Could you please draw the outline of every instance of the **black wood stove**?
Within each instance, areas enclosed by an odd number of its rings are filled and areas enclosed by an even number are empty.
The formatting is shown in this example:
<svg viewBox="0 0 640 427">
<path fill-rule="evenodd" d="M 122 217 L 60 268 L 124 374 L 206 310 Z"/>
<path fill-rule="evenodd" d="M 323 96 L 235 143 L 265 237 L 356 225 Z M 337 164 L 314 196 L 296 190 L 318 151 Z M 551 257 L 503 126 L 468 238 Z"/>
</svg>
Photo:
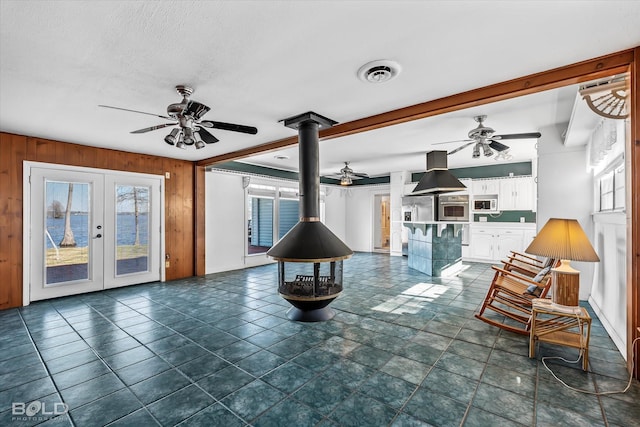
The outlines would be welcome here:
<svg viewBox="0 0 640 427">
<path fill-rule="evenodd" d="M 353 251 L 348 247 L 320 221 L 319 213 L 320 199 L 319 151 L 319 129 L 333 126 L 337 122 L 312 112 L 309 112 L 284 120 L 285 126 L 298 130 L 299 138 L 299 177 L 300 221 L 279 241 L 266 254 L 278 261 L 278 290 L 281 296 L 294 306 L 286 313 L 291 320 L 314 322 L 331 319 L 335 313 L 327 306 L 342 292 L 343 270 L 342 262 L 352 256 Z"/>
</svg>

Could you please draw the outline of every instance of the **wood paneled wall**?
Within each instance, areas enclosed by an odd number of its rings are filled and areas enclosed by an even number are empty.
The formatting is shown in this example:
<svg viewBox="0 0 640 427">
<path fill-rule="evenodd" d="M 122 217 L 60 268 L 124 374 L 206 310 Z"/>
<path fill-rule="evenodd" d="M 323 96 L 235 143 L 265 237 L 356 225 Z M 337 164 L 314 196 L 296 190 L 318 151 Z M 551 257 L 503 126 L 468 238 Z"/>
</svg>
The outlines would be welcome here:
<svg viewBox="0 0 640 427">
<path fill-rule="evenodd" d="M 30 161 L 162 175 L 169 171 L 171 177 L 165 180 L 165 251 L 170 257 L 170 267 L 166 269 L 166 280 L 193 276 L 195 272 L 196 260 L 194 255 L 196 251 L 194 210 L 195 168 L 192 162 L 148 155 L 131 153 L 5 133 L 0 133 L 0 309 L 21 306 L 23 291 L 23 161 Z"/>
</svg>

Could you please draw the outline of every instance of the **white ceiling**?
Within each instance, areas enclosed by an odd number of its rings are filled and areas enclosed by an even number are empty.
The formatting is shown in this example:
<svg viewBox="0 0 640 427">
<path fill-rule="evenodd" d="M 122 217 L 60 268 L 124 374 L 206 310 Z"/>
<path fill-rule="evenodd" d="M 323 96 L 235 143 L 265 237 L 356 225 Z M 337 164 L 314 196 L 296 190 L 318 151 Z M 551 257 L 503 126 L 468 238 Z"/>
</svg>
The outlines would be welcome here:
<svg viewBox="0 0 640 427">
<path fill-rule="evenodd" d="M 311 110 L 342 123 L 604 55 L 640 45 L 640 1 L 259 1 L 59 1 L 0 0 L 0 131 L 189 160 L 199 160 L 292 136 L 296 133 L 277 121 Z M 577 88 L 566 88 L 341 138 L 321 142 L 321 173 L 335 172 L 348 160 L 354 170 L 376 176 L 396 170 L 423 170 L 425 152 L 435 148 L 451 150 L 456 144 L 431 147 L 434 142 L 464 139 L 474 125 L 473 115 L 488 114 L 487 124 L 499 133 L 533 132 L 550 124 L 568 123 Z M 257 136 L 218 130 L 212 132 L 220 141 L 201 150 L 180 150 L 163 142 L 167 129 L 141 134 L 129 134 L 133 130 L 166 122 L 161 118 L 97 107 L 103 104 L 164 115 L 168 104 L 181 101 L 174 88 L 177 84 L 189 84 L 196 90 L 192 98 L 212 108 L 203 118 L 258 127 Z M 381 84 L 364 83 L 355 76 L 360 65 L 379 59 L 394 60 L 403 67 L 397 79 Z M 277 162 L 271 153 L 252 157 L 248 162 L 292 170 L 297 170 L 297 148 L 285 150 L 291 159 Z M 515 160 L 527 156 L 535 141 L 511 141 Z M 450 157 L 450 167 L 471 166 L 470 148 Z"/>
</svg>

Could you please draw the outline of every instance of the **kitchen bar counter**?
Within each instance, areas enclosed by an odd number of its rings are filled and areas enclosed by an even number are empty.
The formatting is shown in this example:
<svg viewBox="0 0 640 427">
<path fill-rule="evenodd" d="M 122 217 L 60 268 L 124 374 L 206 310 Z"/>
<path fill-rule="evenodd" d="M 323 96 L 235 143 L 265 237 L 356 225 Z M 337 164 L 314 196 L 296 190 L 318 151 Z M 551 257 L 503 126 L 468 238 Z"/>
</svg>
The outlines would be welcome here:
<svg viewBox="0 0 640 427">
<path fill-rule="evenodd" d="M 454 274 L 461 268 L 462 256 L 461 234 L 462 226 L 466 224 L 461 222 L 404 222 L 403 225 L 409 228 L 408 253 L 408 266 L 430 276 L 439 277 Z"/>
</svg>

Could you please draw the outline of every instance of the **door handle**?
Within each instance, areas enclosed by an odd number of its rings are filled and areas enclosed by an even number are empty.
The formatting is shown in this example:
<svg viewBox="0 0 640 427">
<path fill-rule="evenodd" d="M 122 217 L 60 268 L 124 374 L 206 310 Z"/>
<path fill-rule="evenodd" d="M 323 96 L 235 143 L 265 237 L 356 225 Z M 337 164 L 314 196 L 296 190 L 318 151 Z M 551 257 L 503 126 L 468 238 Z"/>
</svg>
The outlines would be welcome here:
<svg viewBox="0 0 640 427">
<path fill-rule="evenodd" d="M 101 234 L 97 234 L 94 238 L 95 239 L 100 238 L 103 236 Z"/>
</svg>

